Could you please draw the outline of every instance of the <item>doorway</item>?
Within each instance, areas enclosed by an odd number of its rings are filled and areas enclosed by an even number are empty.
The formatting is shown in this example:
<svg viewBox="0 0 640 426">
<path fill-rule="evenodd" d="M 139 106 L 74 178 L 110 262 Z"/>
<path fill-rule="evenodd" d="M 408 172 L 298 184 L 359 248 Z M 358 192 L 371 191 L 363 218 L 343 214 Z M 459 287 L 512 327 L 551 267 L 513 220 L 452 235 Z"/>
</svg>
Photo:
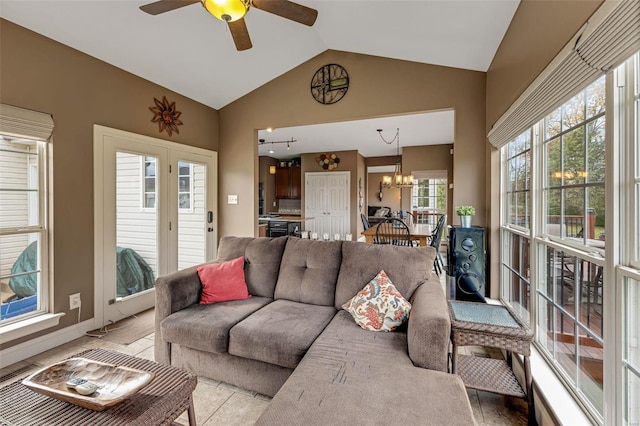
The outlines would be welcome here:
<svg viewBox="0 0 640 426">
<path fill-rule="evenodd" d="M 216 207 L 216 172 L 217 153 L 95 125 L 94 132 L 95 249 L 95 317 L 100 326 L 122 319 L 152 307 L 155 300 L 155 281 L 157 277 L 214 259 L 217 238 Z"/>
</svg>

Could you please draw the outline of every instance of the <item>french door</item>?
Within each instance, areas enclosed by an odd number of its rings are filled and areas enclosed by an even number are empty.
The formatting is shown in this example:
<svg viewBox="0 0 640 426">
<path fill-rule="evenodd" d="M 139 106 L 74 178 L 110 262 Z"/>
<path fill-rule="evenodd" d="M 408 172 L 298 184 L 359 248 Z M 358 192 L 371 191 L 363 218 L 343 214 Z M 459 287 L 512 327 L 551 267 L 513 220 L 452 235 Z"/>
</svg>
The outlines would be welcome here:
<svg viewBox="0 0 640 426">
<path fill-rule="evenodd" d="M 340 234 L 342 239 L 346 233 L 350 233 L 350 172 L 305 172 L 305 216 L 315 218 L 306 223 L 305 228 L 312 232 L 317 233 L 320 238 L 327 233 L 332 240 L 335 234 Z"/>
<path fill-rule="evenodd" d="M 155 299 L 154 288 L 156 278 L 215 258 L 216 224 L 216 152 L 209 151 L 98 126 L 95 126 L 94 136 L 96 263 L 96 321 L 104 325 L 152 307 Z"/>
</svg>

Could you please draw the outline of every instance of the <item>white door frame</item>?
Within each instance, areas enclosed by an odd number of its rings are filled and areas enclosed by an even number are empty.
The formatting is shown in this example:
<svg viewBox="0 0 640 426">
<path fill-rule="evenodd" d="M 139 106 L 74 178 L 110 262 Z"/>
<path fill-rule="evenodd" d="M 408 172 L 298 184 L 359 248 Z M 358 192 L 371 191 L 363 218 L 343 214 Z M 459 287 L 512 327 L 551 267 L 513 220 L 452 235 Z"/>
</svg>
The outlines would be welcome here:
<svg viewBox="0 0 640 426">
<path fill-rule="evenodd" d="M 115 129 L 94 124 L 93 162 L 94 174 L 94 320 L 96 328 L 105 325 L 104 302 L 103 298 L 105 277 L 104 260 L 105 239 L 110 238 L 105 231 L 105 208 L 110 194 L 105 194 L 105 175 L 104 158 L 107 138 L 118 138 L 132 141 L 132 145 L 143 144 L 148 147 L 154 147 L 172 151 L 179 151 L 181 157 L 191 153 L 198 155 L 212 157 L 212 166 L 207 176 L 207 185 L 209 193 L 207 199 L 214 218 L 210 225 L 213 229 L 209 236 L 210 243 L 207 244 L 207 256 L 209 261 L 217 256 L 215 252 L 217 236 L 217 152 Z M 159 245 L 164 244 L 167 249 L 161 248 L 168 253 L 176 253 L 169 248 L 169 241 L 177 241 L 177 227 L 175 226 L 165 237 L 159 236 Z M 165 204 L 160 204 L 159 219 L 161 223 L 168 223 L 173 217 L 173 213 L 168 212 L 168 206 L 166 201 L 158 201 Z M 166 259 L 165 264 L 170 266 L 165 270 L 158 269 L 158 274 L 173 272 L 176 268 L 173 263 Z M 164 179 L 168 180 L 165 173 Z M 132 147 L 132 152 L 136 149 Z M 171 155 L 167 155 L 167 160 Z"/>
</svg>

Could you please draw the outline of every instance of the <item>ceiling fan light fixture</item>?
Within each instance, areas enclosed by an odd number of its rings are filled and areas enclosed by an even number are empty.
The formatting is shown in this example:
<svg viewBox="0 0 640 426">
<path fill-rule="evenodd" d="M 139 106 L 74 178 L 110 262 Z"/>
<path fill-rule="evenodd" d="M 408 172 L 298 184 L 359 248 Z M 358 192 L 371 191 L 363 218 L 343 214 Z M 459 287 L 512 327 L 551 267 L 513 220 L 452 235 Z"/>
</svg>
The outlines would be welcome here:
<svg viewBox="0 0 640 426">
<path fill-rule="evenodd" d="M 227 22 L 232 22 L 244 17 L 248 10 L 248 1 L 240 0 L 202 0 L 202 4 L 208 12 L 220 20 Z"/>
</svg>

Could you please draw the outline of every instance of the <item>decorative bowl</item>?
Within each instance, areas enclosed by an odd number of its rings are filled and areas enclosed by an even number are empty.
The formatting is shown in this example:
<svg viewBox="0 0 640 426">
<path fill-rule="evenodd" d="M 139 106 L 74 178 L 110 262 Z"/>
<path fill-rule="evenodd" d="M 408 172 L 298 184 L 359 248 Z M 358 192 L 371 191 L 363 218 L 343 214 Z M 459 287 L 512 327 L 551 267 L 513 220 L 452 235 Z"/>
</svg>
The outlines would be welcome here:
<svg viewBox="0 0 640 426">
<path fill-rule="evenodd" d="M 31 390 L 66 402 L 96 411 L 102 411 L 126 399 L 151 382 L 155 378 L 155 373 L 138 370 L 127 367 L 113 365 L 83 358 L 72 358 L 43 368 L 24 379 L 22 383 Z M 85 396 L 81 395 L 74 390 L 66 386 L 67 381 L 75 378 L 84 378 L 98 385 L 98 389 L 92 394 Z"/>
</svg>

